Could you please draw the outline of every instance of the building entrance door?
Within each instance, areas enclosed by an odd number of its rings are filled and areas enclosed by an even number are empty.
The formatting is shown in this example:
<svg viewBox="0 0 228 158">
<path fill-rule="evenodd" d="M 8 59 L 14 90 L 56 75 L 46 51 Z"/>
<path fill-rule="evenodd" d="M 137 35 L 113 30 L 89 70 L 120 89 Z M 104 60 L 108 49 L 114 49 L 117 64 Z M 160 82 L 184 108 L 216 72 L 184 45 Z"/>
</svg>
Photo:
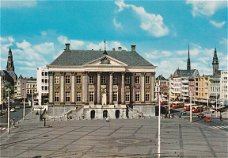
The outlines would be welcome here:
<svg viewBox="0 0 228 158">
<path fill-rule="evenodd" d="M 95 110 L 92 110 L 90 114 L 91 120 L 95 118 Z"/>
</svg>

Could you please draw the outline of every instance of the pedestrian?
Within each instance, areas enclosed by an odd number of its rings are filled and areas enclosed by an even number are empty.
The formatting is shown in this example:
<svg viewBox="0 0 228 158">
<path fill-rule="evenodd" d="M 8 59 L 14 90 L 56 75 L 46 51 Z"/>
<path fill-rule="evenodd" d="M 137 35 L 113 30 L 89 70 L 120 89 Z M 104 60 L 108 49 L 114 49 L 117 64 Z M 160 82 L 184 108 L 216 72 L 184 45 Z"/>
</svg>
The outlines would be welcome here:
<svg viewBox="0 0 228 158">
<path fill-rule="evenodd" d="M 222 115 L 220 111 L 220 121 L 222 121 Z"/>
</svg>

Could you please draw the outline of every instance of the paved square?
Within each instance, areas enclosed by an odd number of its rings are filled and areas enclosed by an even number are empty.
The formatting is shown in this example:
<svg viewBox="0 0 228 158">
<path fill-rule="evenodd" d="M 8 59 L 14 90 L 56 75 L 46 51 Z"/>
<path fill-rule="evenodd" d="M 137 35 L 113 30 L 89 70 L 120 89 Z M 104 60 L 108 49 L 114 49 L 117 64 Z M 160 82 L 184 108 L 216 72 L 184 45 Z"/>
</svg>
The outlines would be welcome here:
<svg viewBox="0 0 228 158">
<path fill-rule="evenodd" d="M 17 128 L 12 129 L 12 131 L 10 135 L 5 134 L 1 136 L 1 157 L 12 157 L 23 158 L 40 156 L 43 157 L 60 157 L 87 158 L 100 157 L 104 158 L 117 157 L 157 157 L 157 118 L 145 119 L 111 120 L 109 123 L 104 120 L 79 120 L 57 121 L 48 121 L 47 124 L 53 127 L 43 127 L 43 122 L 39 121 L 34 113 L 28 115 L 28 119 L 20 123 Z M 224 158 L 228 157 L 227 146 L 227 131 L 223 130 L 209 128 L 204 125 L 194 123 L 190 124 L 187 120 L 181 119 L 161 119 L 161 157 L 187 157 L 191 158 L 204 157 L 211 157 Z"/>
</svg>

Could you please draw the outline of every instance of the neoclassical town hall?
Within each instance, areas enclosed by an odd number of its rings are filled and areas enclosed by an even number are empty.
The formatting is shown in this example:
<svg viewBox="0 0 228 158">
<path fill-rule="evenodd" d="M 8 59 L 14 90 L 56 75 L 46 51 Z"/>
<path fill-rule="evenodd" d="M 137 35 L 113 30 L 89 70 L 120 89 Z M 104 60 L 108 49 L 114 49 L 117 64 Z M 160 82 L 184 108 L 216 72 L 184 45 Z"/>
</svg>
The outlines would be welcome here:
<svg viewBox="0 0 228 158">
<path fill-rule="evenodd" d="M 53 107 L 62 106 L 83 107 L 85 115 L 86 115 L 92 119 L 105 117 L 116 118 L 124 118 L 128 117 L 127 110 L 129 107 L 132 111 L 136 107 L 138 108 L 138 112 L 142 114 L 147 115 L 148 111 L 146 108 L 143 110 L 144 107 L 151 107 L 154 96 L 155 70 L 156 66 L 147 61 L 136 52 L 136 46 L 132 45 L 130 51 L 122 50 L 121 46 L 116 50 L 106 51 L 106 49 L 102 50 L 70 50 L 70 44 L 67 44 L 62 54 L 54 60 L 51 64 L 47 65 L 49 73 L 49 106 Z"/>
</svg>

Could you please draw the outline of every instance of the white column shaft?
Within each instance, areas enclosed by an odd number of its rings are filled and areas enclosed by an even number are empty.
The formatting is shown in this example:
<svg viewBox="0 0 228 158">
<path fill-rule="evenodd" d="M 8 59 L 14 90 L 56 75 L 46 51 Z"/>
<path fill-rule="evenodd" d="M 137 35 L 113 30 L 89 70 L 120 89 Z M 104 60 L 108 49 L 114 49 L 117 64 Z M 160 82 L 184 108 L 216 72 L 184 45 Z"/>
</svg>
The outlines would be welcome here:
<svg viewBox="0 0 228 158">
<path fill-rule="evenodd" d="M 144 95 L 145 91 L 145 80 L 144 73 L 141 77 L 141 87 L 140 85 L 141 89 L 141 102 L 144 102 L 145 100 L 145 93 Z"/>
<path fill-rule="evenodd" d="M 87 74 L 84 74 L 83 77 L 83 84 L 82 88 L 83 96 L 83 100 L 82 101 L 86 103 L 87 103 L 87 97 L 88 93 L 87 95 L 88 90 L 87 86 L 88 88 L 87 78 L 88 80 Z"/>
<path fill-rule="evenodd" d="M 50 75 L 49 82 L 50 82 L 49 87 L 49 102 L 52 103 L 53 103 L 53 92 L 54 94 L 53 89 L 54 85 L 53 84 L 53 75 Z M 41 92 L 40 94 L 40 101 L 41 99 Z M 41 104 L 40 103 L 40 105 L 41 105 Z"/>
<path fill-rule="evenodd" d="M 101 98 L 100 93 L 100 73 L 98 73 L 97 76 L 97 104 L 100 104 L 100 96 Z"/>
<path fill-rule="evenodd" d="M 125 86 L 124 73 L 122 73 L 122 78 L 121 91 L 121 103 L 124 104 L 125 102 Z"/>
<path fill-rule="evenodd" d="M 76 75 L 72 74 L 71 79 L 71 102 L 74 103 L 75 103 L 75 76 Z"/>
<path fill-rule="evenodd" d="M 61 75 L 61 80 L 60 81 L 61 85 L 60 89 L 60 93 L 61 99 L 60 97 L 60 102 L 63 103 L 65 99 L 64 98 L 65 94 L 64 96 L 64 77 L 65 76 Z"/>
<path fill-rule="evenodd" d="M 113 75 L 114 74 L 110 73 L 110 82 L 109 87 L 110 85 L 109 90 L 109 104 L 112 104 L 113 102 Z"/>
</svg>

